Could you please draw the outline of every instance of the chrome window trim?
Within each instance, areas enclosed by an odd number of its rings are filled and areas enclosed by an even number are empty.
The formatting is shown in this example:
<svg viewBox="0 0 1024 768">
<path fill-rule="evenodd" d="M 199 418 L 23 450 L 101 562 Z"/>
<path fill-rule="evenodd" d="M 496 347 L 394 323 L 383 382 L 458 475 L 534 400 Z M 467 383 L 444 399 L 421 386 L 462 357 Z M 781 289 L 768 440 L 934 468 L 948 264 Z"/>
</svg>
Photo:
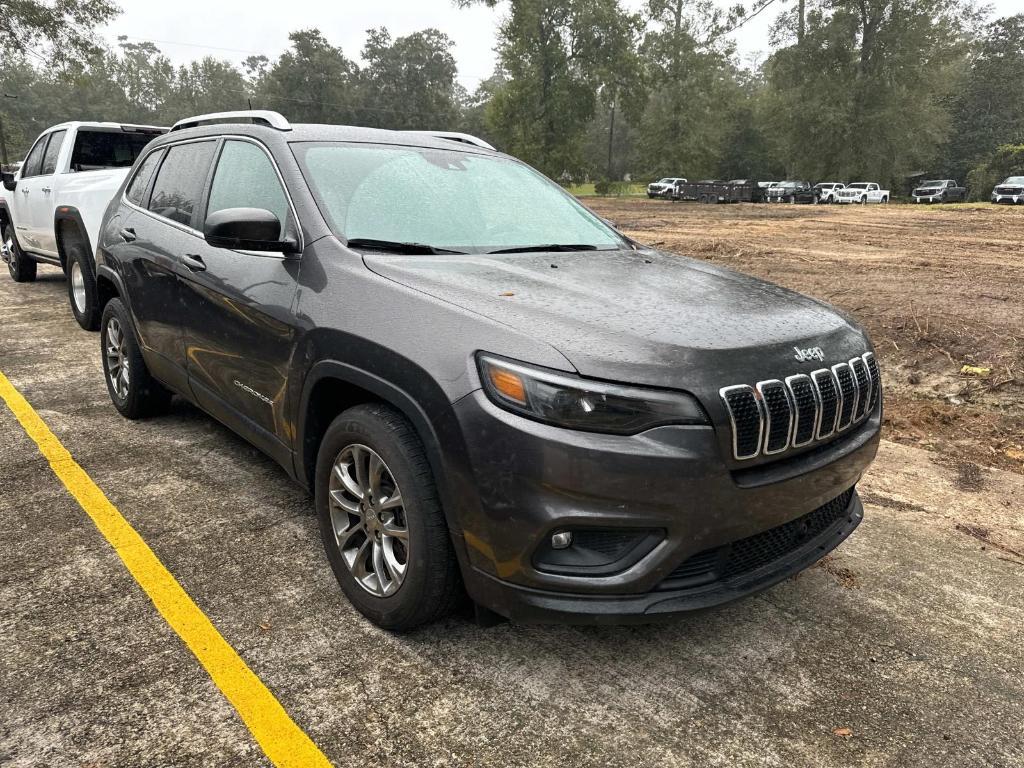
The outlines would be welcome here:
<svg viewBox="0 0 1024 768">
<path fill-rule="evenodd" d="M 719 394 L 724 404 L 730 420 L 732 435 L 732 450 L 734 459 L 741 461 L 756 458 L 761 452 L 762 445 L 764 441 L 765 423 L 765 407 L 754 387 L 744 384 L 724 387 L 719 390 Z M 737 426 L 732 408 L 726 396 L 731 391 L 747 391 L 751 393 L 759 412 L 758 433 L 757 444 L 753 453 L 741 455 L 738 454 L 737 434 Z"/>
<path fill-rule="evenodd" d="M 790 448 L 793 422 L 793 404 L 790 398 L 788 390 L 783 381 L 776 379 L 768 379 L 757 383 L 756 388 L 761 402 L 765 421 L 763 445 L 762 453 L 767 456 L 782 453 Z M 788 424 L 785 444 L 781 448 L 774 450 L 768 450 L 768 444 L 771 434 L 771 413 L 764 396 L 764 386 L 779 384 L 789 406 L 790 417 Z"/>
<path fill-rule="evenodd" d="M 802 373 L 788 376 L 784 380 L 790 398 L 792 415 L 791 424 L 791 447 L 801 447 L 809 444 L 815 440 L 821 417 L 821 401 L 815 385 L 809 375 Z M 810 387 L 814 401 L 814 423 L 809 438 L 803 442 L 797 443 L 796 438 L 799 432 L 800 420 L 800 414 L 795 391 L 793 389 L 793 382 L 806 379 Z"/>
<path fill-rule="evenodd" d="M 857 400 L 857 388 L 856 377 L 847 362 L 842 362 L 836 364 L 831 367 L 832 372 L 837 384 L 837 388 L 840 406 L 837 412 L 837 417 L 836 432 L 841 432 L 853 425 L 855 420 Z M 850 410 L 850 420 L 845 424 L 842 423 L 842 406 L 845 402 L 842 392 L 841 380 L 838 371 L 844 367 L 848 369 L 853 383 L 853 400 Z"/>
<path fill-rule="evenodd" d="M 823 398 L 818 381 L 820 375 L 824 375 L 828 376 L 836 392 L 836 403 L 835 414 L 828 432 L 822 432 L 823 423 L 823 413 L 819 412 L 818 419 L 819 424 L 816 433 L 816 439 L 819 440 L 825 439 L 835 434 L 841 408 L 842 396 L 838 381 L 830 369 L 823 369 L 814 370 L 810 375 L 815 391 L 821 411 L 823 411 Z"/>
</svg>

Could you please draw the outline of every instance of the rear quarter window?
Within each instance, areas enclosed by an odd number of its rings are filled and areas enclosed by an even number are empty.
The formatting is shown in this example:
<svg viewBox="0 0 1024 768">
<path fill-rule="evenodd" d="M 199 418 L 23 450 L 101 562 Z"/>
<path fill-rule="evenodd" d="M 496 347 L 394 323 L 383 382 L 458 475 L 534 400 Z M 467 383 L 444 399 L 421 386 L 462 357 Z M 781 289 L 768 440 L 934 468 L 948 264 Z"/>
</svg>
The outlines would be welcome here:
<svg viewBox="0 0 1024 768">
<path fill-rule="evenodd" d="M 148 209 L 158 215 L 183 225 L 199 227 L 193 221 L 194 214 L 199 206 L 216 145 L 214 140 L 175 145 L 169 148 L 157 174 L 150 198 Z"/>
<path fill-rule="evenodd" d="M 157 150 L 148 155 L 139 167 L 127 188 L 126 197 L 130 202 L 140 206 L 145 206 L 148 188 L 163 155 L 163 150 Z"/>
</svg>

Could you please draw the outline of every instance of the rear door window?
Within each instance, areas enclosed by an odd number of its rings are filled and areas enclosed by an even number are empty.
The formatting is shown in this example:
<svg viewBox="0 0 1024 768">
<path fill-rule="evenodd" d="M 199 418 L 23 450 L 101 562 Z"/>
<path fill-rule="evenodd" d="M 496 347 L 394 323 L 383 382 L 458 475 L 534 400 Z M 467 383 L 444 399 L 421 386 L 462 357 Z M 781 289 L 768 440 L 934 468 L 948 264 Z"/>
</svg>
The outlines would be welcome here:
<svg viewBox="0 0 1024 768">
<path fill-rule="evenodd" d="M 39 175 L 45 150 L 49 136 L 48 134 L 39 138 L 28 154 L 22 169 L 21 178 L 26 178 Z"/>
<path fill-rule="evenodd" d="M 66 130 L 61 130 L 50 133 L 50 139 L 43 157 L 40 175 L 51 175 L 56 172 L 58 156 L 65 137 L 67 132 Z"/>
<path fill-rule="evenodd" d="M 172 146 L 168 151 L 158 171 L 149 202 L 148 209 L 158 215 L 183 225 L 198 228 L 198 224 L 194 223 L 195 213 L 199 206 L 216 145 L 216 141 L 202 141 Z"/>
<path fill-rule="evenodd" d="M 220 155 L 211 187 L 207 215 L 229 208 L 256 208 L 268 210 L 276 215 L 283 229 L 287 226 L 289 207 L 285 193 L 273 164 L 264 150 L 249 141 L 227 140 Z"/>
<path fill-rule="evenodd" d="M 154 133 L 128 132 L 119 130 L 113 131 L 79 130 L 72 153 L 70 168 L 74 171 L 86 171 L 113 168 L 131 167 L 147 144 L 160 134 Z"/>
<path fill-rule="evenodd" d="M 140 206 L 144 206 L 147 190 L 163 155 L 163 150 L 158 150 L 148 155 L 143 161 L 129 185 L 126 192 L 126 196 L 129 201 Z"/>
</svg>

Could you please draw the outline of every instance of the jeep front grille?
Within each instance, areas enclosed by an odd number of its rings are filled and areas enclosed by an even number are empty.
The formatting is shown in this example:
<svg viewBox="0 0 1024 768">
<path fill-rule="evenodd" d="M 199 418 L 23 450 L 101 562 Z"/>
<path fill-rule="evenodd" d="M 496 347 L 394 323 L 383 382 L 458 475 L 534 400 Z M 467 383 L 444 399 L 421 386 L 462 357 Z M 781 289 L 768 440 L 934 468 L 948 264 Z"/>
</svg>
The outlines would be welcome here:
<svg viewBox="0 0 1024 768">
<path fill-rule="evenodd" d="M 777 379 L 764 380 L 753 386 L 737 385 L 723 388 L 719 391 L 731 421 L 733 457 L 738 460 L 748 460 L 762 455 L 769 456 L 826 439 L 864 420 L 873 410 L 881 395 L 880 373 L 875 356 L 870 351 L 860 357 L 806 374 L 790 375 L 784 381 Z"/>
</svg>

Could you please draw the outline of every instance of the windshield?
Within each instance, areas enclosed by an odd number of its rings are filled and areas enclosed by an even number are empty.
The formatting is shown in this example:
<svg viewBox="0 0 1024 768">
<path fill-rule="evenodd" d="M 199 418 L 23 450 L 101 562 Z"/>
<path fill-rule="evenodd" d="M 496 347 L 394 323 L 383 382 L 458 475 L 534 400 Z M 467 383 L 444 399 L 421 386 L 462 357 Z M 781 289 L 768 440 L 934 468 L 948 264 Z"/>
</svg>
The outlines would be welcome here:
<svg viewBox="0 0 1024 768">
<path fill-rule="evenodd" d="M 846 188 L 849 189 L 853 188 L 854 189 L 864 189 L 869 185 L 866 183 L 854 183 L 847 186 Z"/>
<path fill-rule="evenodd" d="M 1011 176 L 1006 179 L 1003 183 L 1013 185 L 1024 185 L 1024 176 Z"/>
<path fill-rule="evenodd" d="M 335 234 L 345 238 L 431 246 L 440 249 L 474 252 L 545 245 L 571 244 L 588 249 L 617 249 L 627 246 L 622 237 L 555 184 L 522 163 L 509 159 L 456 150 L 333 142 L 292 144 L 303 172 Z"/>
<path fill-rule="evenodd" d="M 942 180 L 927 180 L 922 182 L 920 186 L 923 187 L 938 187 L 944 185 L 945 182 Z"/>
</svg>

